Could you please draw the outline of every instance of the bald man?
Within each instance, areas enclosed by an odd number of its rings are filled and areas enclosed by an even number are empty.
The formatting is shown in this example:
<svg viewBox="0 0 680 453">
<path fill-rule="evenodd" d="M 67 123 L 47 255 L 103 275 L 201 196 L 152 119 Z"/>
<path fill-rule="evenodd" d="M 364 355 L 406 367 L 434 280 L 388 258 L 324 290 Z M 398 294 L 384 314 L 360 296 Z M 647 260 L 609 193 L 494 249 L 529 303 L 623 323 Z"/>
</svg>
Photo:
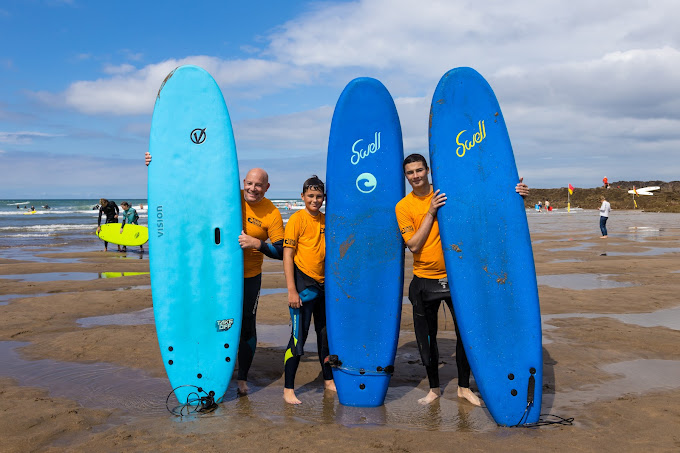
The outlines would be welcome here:
<svg viewBox="0 0 680 453">
<path fill-rule="evenodd" d="M 252 168 L 246 175 L 243 182 L 242 199 L 242 218 L 243 230 L 238 240 L 244 254 L 244 276 L 243 319 L 238 354 L 237 392 L 241 395 L 247 394 L 249 390 L 247 383 L 248 373 L 254 357 L 257 342 L 256 329 L 256 314 L 261 284 L 262 267 L 264 255 L 274 259 L 282 260 L 284 232 L 282 217 L 279 211 L 265 195 L 270 186 L 267 172 L 260 168 Z M 151 161 L 151 155 L 147 152 L 144 157 L 147 167 Z"/>
</svg>

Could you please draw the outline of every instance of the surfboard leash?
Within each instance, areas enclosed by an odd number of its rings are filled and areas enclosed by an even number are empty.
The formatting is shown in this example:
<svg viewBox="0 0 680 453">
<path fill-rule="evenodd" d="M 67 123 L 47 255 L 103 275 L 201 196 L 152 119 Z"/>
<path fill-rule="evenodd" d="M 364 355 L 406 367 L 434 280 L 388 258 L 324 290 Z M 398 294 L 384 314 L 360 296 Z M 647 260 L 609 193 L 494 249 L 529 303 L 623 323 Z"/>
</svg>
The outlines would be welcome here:
<svg viewBox="0 0 680 453">
<path fill-rule="evenodd" d="M 564 418 L 556 415 L 548 414 L 540 414 L 538 422 L 530 423 L 523 423 L 528 417 L 530 408 L 534 402 L 535 378 L 534 379 L 535 369 L 532 367 L 528 383 L 527 394 L 527 404 L 524 412 L 518 423 L 512 427 L 534 428 L 551 425 L 564 425 L 569 426 L 573 425 L 574 418 Z M 554 417 L 559 420 L 548 420 L 547 418 L 542 420 L 541 417 Z"/>
<path fill-rule="evenodd" d="M 210 413 L 217 409 L 218 406 L 215 400 L 215 394 L 213 390 L 207 393 L 200 387 L 193 385 L 182 385 L 175 388 L 171 391 L 166 399 L 166 408 L 171 414 L 182 417 L 185 415 L 189 415 L 192 413 Z M 180 406 L 172 409 L 169 406 L 169 399 L 176 391 L 178 389 L 184 387 L 193 387 L 197 391 L 189 393 L 185 403 L 180 402 Z M 200 396 L 201 393 L 206 396 Z M 186 414 L 184 412 L 186 408 Z"/>
</svg>

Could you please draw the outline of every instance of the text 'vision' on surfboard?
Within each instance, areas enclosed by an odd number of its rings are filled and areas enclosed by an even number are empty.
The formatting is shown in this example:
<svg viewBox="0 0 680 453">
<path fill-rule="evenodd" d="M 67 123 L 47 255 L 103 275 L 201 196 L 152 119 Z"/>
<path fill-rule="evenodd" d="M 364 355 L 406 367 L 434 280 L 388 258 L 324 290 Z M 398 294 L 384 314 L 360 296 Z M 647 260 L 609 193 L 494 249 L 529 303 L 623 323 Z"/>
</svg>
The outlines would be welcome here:
<svg viewBox="0 0 680 453">
<path fill-rule="evenodd" d="M 362 158 L 368 157 L 370 154 L 375 153 L 380 149 L 380 140 L 381 132 L 375 132 L 374 142 L 370 143 L 365 150 L 363 147 L 357 150 L 358 147 L 363 145 L 359 144 L 365 139 L 360 139 L 354 142 L 352 149 L 351 163 L 354 165 L 358 164 Z"/>
<path fill-rule="evenodd" d="M 157 206 L 157 214 L 156 212 L 157 221 L 156 221 L 158 237 L 162 237 L 163 235 L 163 209 L 162 205 L 158 205 L 160 206 Z"/>
<path fill-rule="evenodd" d="M 473 134 L 472 140 L 460 141 L 461 137 L 467 130 L 461 130 L 456 137 L 456 144 L 459 145 L 456 149 L 456 153 L 459 157 L 463 157 L 467 151 L 468 151 L 472 148 L 477 144 L 482 142 L 486 136 L 484 121 L 483 120 L 478 122 L 479 131 Z"/>
</svg>

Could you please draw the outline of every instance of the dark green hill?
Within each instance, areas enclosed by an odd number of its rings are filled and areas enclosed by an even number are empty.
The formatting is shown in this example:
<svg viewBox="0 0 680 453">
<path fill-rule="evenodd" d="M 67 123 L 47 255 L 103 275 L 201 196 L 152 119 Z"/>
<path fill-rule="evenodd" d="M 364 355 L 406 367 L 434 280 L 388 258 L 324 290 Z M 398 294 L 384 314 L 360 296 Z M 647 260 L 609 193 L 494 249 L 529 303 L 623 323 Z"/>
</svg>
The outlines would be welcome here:
<svg viewBox="0 0 680 453">
<path fill-rule="evenodd" d="M 637 209 L 658 212 L 680 212 L 680 181 L 673 181 L 668 183 L 661 181 L 619 181 L 611 183 L 610 189 L 598 188 L 576 188 L 571 196 L 571 207 L 578 207 L 586 209 L 598 209 L 600 205 L 600 196 L 604 195 L 610 203 L 613 209 L 619 210 L 634 209 L 633 196 L 627 192 L 635 186 L 636 188 L 652 186 L 661 186 L 660 190 L 654 191 L 654 196 L 636 196 Z M 555 208 L 567 208 L 568 192 L 566 187 L 554 189 L 530 189 L 530 195 L 524 200 L 527 208 L 533 207 L 539 201 L 549 200 L 551 205 Z"/>
</svg>

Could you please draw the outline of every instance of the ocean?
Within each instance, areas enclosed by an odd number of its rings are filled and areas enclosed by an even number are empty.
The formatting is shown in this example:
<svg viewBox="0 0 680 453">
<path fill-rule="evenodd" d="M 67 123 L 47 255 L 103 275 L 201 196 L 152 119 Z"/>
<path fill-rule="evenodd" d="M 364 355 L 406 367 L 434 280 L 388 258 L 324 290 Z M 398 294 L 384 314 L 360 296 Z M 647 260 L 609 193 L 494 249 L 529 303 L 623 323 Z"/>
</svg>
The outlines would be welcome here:
<svg viewBox="0 0 680 453">
<path fill-rule="evenodd" d="M 33 247 L 50 247 L 57 251 L 82 251 L 103 249 L 102 243 L 95 235 L 98 217 L 98 199 L 25 199 L 0 200 L 0 256 L 18 258 L 22 248 Z M 303 207 L 300 199 L 271 199 L 279 208 L 285 223 L 293 212 Z M 148 225 L 147 199 L 128 199 L 126 200 L 113 200 L 120 206 L 121 201 L 126 201 L 138 211 L 140 225 Z M 35 213 L 31 213 L 31 206 L 35 207 Z"/>
<path fill-rule="evenodd" d="M 99 204 L 97 199 L 24 199 L 22 200 L 0 200 L 0 257 L 19 259 L 25 257 L 33 256 L 30 249 L 34 247 L 47 247 L 56 252 L 63 251 L 74 252 L 103 250 L 101 242 L 94 234 L 97 226 L 98 210 L 94 208 Z M 578 233 L 599 236 L 599 214 L 597 210 L 573 210 L 570 214 L 563 209 L 545 213 L 527 209 L 527 215 L 531 233 L 553 233 L 557 235 Z M 637 211 L 612 211 L 608 226 L 611 235 L 624 234 L 630 239 L 642 240 L 657 236 L 664 236 L 664 229 L 680 227 L 680 214 L 668 214 Z M 304 207 L 299 199 L 271 199 L 280 210 L 285 223 L 292 213 Z M 147 199 L 128 199 L 127 201 L 136 209 L 140 217 L 139 225 L 148 225 Z M 31 206 L 35 206 L 35 213 L 29 214 Z M 115 200 L 118 205 L 125 200 Z"/>
</svg>

